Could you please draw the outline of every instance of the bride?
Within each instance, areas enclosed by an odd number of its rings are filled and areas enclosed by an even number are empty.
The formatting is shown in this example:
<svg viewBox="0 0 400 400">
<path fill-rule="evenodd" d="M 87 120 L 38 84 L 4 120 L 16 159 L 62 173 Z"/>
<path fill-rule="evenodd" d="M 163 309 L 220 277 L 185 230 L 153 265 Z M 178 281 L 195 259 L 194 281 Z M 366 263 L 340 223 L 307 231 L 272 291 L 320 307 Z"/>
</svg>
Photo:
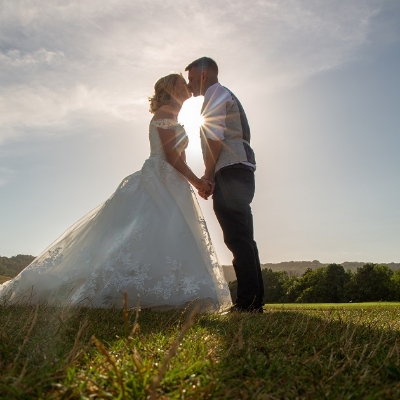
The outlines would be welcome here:
<svg viewBox="0 0 400 400">
<path fill-rule="evenodd" d="M 100 307 L 123 307 L 124 293 L 127 293 L 128 306 L 164 310 L 184 307 L 191 302 L 198 302 L 203 312 L 219 311 L 231 305 L 230 293 L 209 236 L 206 224 L 191 185 L 201 191 L 209 191 L 209 183 L 197 177 L 186 164 L 185 155 L 188 139 L 183 127 L 176 121 L 183 102 L 190 97 L 186 82 L 180 74 L 171 74 L 156 81 L 154 94 L 150 99 L 150 111 L 155 114 L 149 125 L 150 157 L 145 161 L 141 170 L 125 178 L 111 197 L 82 218 L 44 251 L 16 277 L 0 286 L 0 301 L 6 304 L 24 304 L 45 303 L 59 306 L 70 305 Z"/>
</svg>

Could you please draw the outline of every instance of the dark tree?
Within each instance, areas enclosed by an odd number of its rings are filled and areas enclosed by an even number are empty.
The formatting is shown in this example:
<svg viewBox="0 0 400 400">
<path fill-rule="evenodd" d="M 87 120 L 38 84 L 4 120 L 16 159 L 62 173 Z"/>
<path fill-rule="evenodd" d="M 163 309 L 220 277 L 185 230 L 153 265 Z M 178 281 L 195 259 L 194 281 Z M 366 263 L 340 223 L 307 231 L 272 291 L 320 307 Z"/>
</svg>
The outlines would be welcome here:
<svg viewBox="0 0 400 400">
<path fill-rule="evenodd" d="M 397 271 L 394 271 L 392 276 L 391 279 L 391 284 L 392 300 L 395 301 L 400 301 L 400 270 L 395 270 Z"/>
<path fill-rule="evenodd" d="M 17 275 L 27 266 L 33 261 L 35 257 L 28 255 L 20 255 L 9 257 L 0 256 L 0 274 L 7 275 L 13 277 Z"/>
<path fill-rule="evenodd" d="M 393 271 L 385 265 L 369 263 L 358 269 L 348 287 L 348 295 L 352 296 L 351 300 L 359 302 L 384 301 L 388 301 L 393 298 L 391 278 L 393 274 Z"/>
<path fill-rule="evenodd" d="M 335 264 L 331 264 L 326 267 L 325 276 L 325 281 L 324 285 L 325 287 L 323 299 L 324 302 L 333 303 L 343 302 L 346 301 L 345 292 L 345 287 L 346 283 L 351 279 L 351 275 L 345 271 L 342 265 Z"/>
<path fill-rule="evenodd" d="M 324 302 L 325 282 L 326 268 L 318 268 L 314 270 L 310 269 L 306 271 L 300 279 L 300 283 L 301 293 L 295 301 L 301 303 L 313 303 Z"/>
<path fill-rule="evenodd" d="M 284 302 L 285 292 L 284 283 L 289 280 L 288 272 L 284 271 L 273 271 L 270 269 L 263 269 L 262 273 L 264 284 L 264 299 L 265 303 L 280 303 Z"/>
</svg>

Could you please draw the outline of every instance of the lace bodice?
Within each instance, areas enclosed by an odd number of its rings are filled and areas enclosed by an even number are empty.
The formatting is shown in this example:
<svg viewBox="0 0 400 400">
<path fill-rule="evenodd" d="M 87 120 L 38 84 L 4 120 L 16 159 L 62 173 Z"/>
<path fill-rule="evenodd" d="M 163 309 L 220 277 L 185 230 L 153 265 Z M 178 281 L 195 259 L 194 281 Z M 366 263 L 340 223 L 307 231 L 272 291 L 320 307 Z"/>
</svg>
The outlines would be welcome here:
<svg viewBox="0 0 400 400">
<path fill-rule="evenodd" d="M 180 153 L 185 150 L 188 144 L 188 137 L 182 125 L 175 121 L 171 119 L 159 119 L 155 120 L 153 119 L 150 123 L 149 133 L 150 147 L 150 156 L 156 156 L 160 157 L 165 158 L 165 154 L 163 148 L 159 135 L 157 128 L 168 129 L 175 131 L 175 144 L 176 150 Z"/>
</svg>

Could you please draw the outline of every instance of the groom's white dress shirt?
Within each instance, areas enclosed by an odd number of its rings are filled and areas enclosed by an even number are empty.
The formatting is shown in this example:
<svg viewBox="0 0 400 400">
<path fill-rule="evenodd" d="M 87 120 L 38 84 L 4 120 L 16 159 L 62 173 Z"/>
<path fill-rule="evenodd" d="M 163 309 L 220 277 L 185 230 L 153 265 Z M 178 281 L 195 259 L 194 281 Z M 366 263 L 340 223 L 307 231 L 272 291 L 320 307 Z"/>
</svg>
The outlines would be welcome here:
<svg viewBox="0 0 400 400">
<path fill-rule="evenodd" d="M 218 141 L 222 141 L 226 139 L 227 125 L 227 115 L 230 111 L 235 103 L 235 100 L 230 92 L 218 82 L 206 89 L 202 110 L 202 115 L 204 119 L 202 130 L 205 137 L 212 140 Z M 224 163 L 224 167 L 238 163 L 250 166 L 255 170 L 256 164 L 242 160 L 237 160 L 233 163 L 228 161 Z"/>
</svg>

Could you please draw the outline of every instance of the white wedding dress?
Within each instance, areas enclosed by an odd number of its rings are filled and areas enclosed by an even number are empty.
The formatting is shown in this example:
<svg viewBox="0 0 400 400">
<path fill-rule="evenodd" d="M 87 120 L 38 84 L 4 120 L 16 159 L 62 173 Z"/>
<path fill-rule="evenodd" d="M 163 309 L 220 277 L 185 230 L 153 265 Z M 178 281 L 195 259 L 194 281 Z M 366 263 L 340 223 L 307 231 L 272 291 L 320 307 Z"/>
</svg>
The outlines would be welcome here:
<svg viewBox="0 0 400 400">
<path fill-rule="evenodd" d="M 52 244 L 16 277 L 0 286 L 0 301 L 7 304 L 46 303 L 52 305 L 75 305 L 99 307 L 123 307 L 124 292 L 127 293 L 128 306 L 164 310 L 184 307 L 191 302 L 198 302 L 203 312 L 219 311 L 231 305 L 230 292 L 210 239 L 206 224 L 192 188 L 185 178 L 167 162 L 157 127 L 174 130 L 176 139 L 176 148 L 180 152 L 187 148 L 188 138 L 182 126 L 171 120 L 151 120 L 149 131 L 151 153 L 141 170 L 125 178 L 111 197 L 81 219 Z"/>
</svg>

